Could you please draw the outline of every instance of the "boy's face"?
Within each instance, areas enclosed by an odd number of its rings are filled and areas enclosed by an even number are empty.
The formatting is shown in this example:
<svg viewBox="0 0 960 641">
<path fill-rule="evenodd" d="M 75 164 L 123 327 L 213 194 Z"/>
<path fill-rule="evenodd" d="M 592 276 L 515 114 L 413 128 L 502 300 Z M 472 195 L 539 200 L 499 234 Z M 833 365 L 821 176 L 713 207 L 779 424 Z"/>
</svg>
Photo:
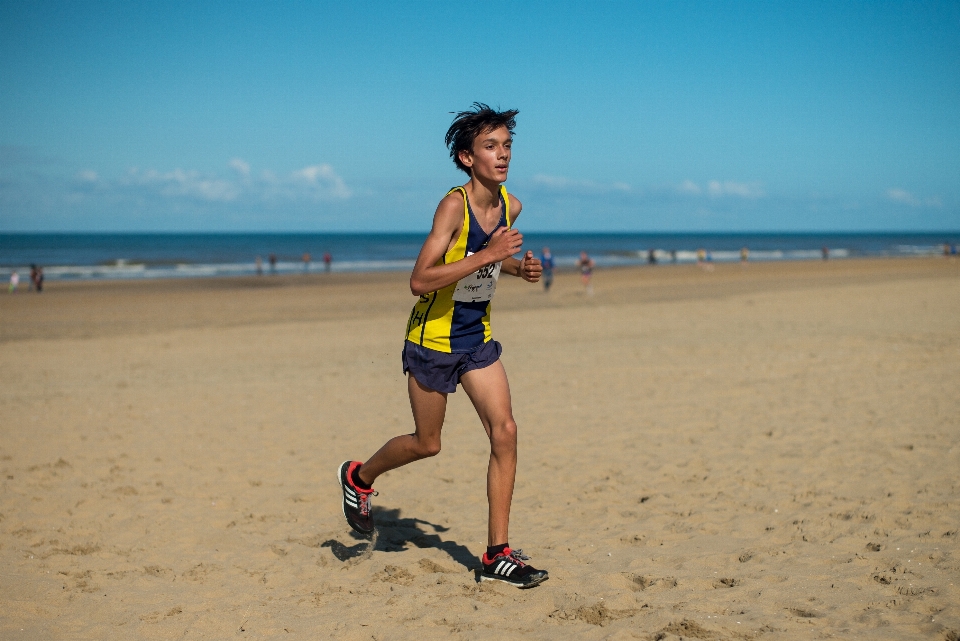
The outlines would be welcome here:
<svg viewBox="0 0 960 641">
<path fill-rule="evenodd" d="M 506 181 L 511 157 L 512 138 L 506 127 L 501 127 L 478 135 L 474 140 L 472 152 L 461 151 L 459 156 L 462 163 L 470 168 L 473 176 L 479 178 L 502 183 Z"/>
</svg>

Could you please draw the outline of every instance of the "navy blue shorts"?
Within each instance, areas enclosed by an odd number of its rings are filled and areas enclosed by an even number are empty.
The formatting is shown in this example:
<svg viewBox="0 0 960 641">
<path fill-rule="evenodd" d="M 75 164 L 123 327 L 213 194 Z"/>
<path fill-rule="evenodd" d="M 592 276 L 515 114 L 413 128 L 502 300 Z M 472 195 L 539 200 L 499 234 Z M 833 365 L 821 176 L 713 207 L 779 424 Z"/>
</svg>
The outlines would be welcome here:
<svg viewBox="0 0 960 641">
<path fill-rule="evenodd" d="M 421 385 L 442 393 L 454 393 L 461 377 L 467 372 L 489 366 L 499 360 L 503 348 L 496 340 L 490 340 L 469 353 L 444 353 L 421 346 L 405 340 L 402 356 L 403 373 L 409 372 Z"/>
</svg>

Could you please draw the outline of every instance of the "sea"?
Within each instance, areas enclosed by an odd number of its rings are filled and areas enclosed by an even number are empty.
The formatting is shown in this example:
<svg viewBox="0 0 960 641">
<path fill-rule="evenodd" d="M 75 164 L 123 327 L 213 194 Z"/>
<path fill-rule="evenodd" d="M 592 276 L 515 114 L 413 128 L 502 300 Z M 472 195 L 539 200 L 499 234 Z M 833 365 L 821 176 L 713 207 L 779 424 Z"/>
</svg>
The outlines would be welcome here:
<svg viewBox="0 0 960 641">
<path fill-rule="evenodd" d="M 0 233 L 0 278 L 7 279 L 17 270 L 25 280 L 32 264 L 42 267 L 47 280 L 147 279 L 245 276 L 270 273 L 410 271 L 425 237 L 423 233 Z M 960 237 L 960 232 L 932 233 L 524 233 L 524 247 L 539 255 L 544 247 L 549 247 L 558 268 L 573 267 L 582 251 L 588 254 L 599 268 L 632 265 L 696 262 L 699 249 L 713 262 L 740 261 L 742 248 L 749 248 L 749 261 L 822 260 L 825 252 L 830 260 L 866 257 L 902 257 L 942 255 L 946 249 L 955 253 Z"/>
</svg>

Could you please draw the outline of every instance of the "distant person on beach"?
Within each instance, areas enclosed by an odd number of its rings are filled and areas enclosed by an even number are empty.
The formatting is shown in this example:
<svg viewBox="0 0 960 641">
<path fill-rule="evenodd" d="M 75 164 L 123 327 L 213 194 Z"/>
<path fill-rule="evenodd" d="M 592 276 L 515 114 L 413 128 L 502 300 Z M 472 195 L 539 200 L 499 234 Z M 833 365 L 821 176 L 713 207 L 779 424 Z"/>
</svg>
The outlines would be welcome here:
<svg viewBox="0 0 960 641">
<path fill-rule="evenodd" d="M 35 290 L 37 293 L 41 293 L 43 289 L 44 277 L 44 271 L 42 266 L 37 266 L 36 271 L 36 275 L 34 283 Z"/>
<path fill-rule="evenodd" d="M 261 257 L 258 254 L 255 259 L 255 265 L 256 273 L 259 277 L 263 272 L 263 266 Z"/>
<path fill-rule="evenodd" d="M 309 252 L 305 252 L 302 257 L 302 259 L 304 266 L 304 272 L 308 272 L 310 264 L 311 258 Z"/>
<path fill-rule="evenodd" d="M 271 253 L 268 258 L 270 267 L 270 272 L 275 274 L 276 269 L 277 259 L 275 254 Z"/>
<path fill-rule="evenodd" d="M 15 293 L 18 287 L 20 278 L 18 272 L 14 270 L 10 275 L 9 286 L 9 293 Z"/>
<path fill-rule="evenodd" d="M 36 285 L 37 279 L 37 264 L 30 264 L 30 279 L 28 287 L 28 291 L 33 291 Z"/>
<path fill-rule="evenodd" d="M 589 295 L 593 295 L 592 282 L 592 273 L 595 263 L 588 255 L 585 251 L 581 251 L 577 264 L 581 274 L 581 281 L 585 288 L 586 293 Z"/>
<path fill-rule="evenodd" d="M 677 263 L 677 250 L 673 249 L 674 250 L 670 250 L 671 262 L 673 263 Z"/>
<path fill-rule="evenodd" d="M 420 296 L 409 317 L 402 360 L 416 432 L 393 437 L 365 462 L 346 460 L 337 471 L 343 494 L 343 512 L 351 528 L 363 535 L 372 535 L 375 529 L 370 504 L 375 480 L 384 473 L 420 459 L 439 454 L 448 395 L 462 385 L 472 403 L 489 438 L 491 450 L 487 475 L 488 521 L 487 549 L 482 558 L 481 580 L 499 580 L 524 589 L 545 581 L 549 574 L 526 563 L 528 558 L 508 543 L 509 518 L 517 466 L 517 431 L 506 374 L 500 359 L 501 345 L 491 337 L 490 319 L 491 305 L 499 275 L 505 273 L 535 284 L 541 278 L 541 262 L 528 250 L 520 260 L 513 257 L 522 247 L 522 235 L 513 227 L 523 205 L 501 185 L 507 180 L 516 110 L 499 112 L 477 102 L 472 109 L 457 114 L 445 137 L 454 163 L 469 176 L 468 183 L 450 190 L 437 206 L 431 230 L 420 251 L 410 279 L 411 293 Z M 429 481 L 423 479 L 424 491 L 429 493 Z"/>
<path fill-rule="evenodd" d="M 822 259 L 823 261 L 827 261 L 829 257 L 829 249 L 827 246 L 823 246 L 821 250 L 822 254 Z"/>
<path fill-rule="evenodd" d="M 540 259 L 542 270 L 542 278 L 544 285 L 544 289 L 547 293 L 549 291 L 553 281 L 554 261 L 549 247 L 544 247 Z"/>
<path fill-rule="evenodd" d="M 712 263 L 712 255 L 709 251 L 702 248 L 697 249 L 697 263 L 704 271 L 711 272 L 715 269 Z"/>
<path fill-rule="evenodd" d="M 656 253 L 654 249 L 649 249 L 647 259 L 648 264 L 653 265 L 657 264 Z"/>
<path fill-rule="evenodd" d="M 749 248 L 745 246 L 740 249 L 740 260 L 742 264 L 747 264 L 749 257 Z"/>
<path fill-rule="evenodd" d="M 330 272 L 331 270 L 332 256 L 329 252 L 325 252 L 323 256 L 324 267 L 326 272 Z"/>
</svg>

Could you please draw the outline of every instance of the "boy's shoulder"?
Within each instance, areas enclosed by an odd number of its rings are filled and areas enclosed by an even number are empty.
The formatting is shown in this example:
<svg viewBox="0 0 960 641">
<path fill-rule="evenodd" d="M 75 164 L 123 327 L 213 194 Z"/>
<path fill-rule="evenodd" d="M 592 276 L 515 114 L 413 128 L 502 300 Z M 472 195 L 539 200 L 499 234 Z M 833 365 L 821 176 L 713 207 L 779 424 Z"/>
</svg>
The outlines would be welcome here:
<svg viewBox="0 0 960 641">
<path fill-rule="evenodd" d="M 514 219 L 519 215 L 522 209 L 522 204 L 520 200 L 513 194 L 508 192 L 508 196 L 510 200 L 510 206 L 511 218 Z"/>
<path fill-rule="evenodd" d="M 466 192 L 464 186 L 457 186 L 452 188 L 441 200 L 437 208 L 437 214 L 462 214 L 464 210 L 466 196 Z M 511 214 L 511 218 L 515 218 L 522 209 L 522 203 L 515 195 L 507 190 L 507 194 Z"/>
<path fill-rule="evenodd" d="M 465 204 L 465 192 L 462 191 L 462 188 L 454 187 L 441 199 L 437 209 L 437 213 L 445 213 L 449 214 L 456 213 L 462 216 Z"/>
</svg>

